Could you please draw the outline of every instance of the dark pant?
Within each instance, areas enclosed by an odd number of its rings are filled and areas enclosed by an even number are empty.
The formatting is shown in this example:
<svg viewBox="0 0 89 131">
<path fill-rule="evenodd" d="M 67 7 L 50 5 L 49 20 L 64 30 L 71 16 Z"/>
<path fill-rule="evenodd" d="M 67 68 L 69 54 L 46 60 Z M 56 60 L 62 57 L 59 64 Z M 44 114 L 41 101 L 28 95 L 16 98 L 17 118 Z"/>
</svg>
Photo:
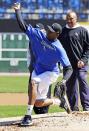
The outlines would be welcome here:
<svg viewBox="0 0 89 131">
<path fill-rule="evenodd" d="M 70 79 L 68 81 L 66 85 L 67 87 L 67 93 L 70 105 L 72 110 L 74 110 L 77 106 L 78 108 L 79 94 L 80 92 L 80 98 L 81 104 L 83 108 L 83 110 L 89 110 L 89 86 L 87 82 L 87 76 L 88 66 L 86 66 L 80 69 L 78 68 L 79 69 L 74 69 Z"/>
</svg>

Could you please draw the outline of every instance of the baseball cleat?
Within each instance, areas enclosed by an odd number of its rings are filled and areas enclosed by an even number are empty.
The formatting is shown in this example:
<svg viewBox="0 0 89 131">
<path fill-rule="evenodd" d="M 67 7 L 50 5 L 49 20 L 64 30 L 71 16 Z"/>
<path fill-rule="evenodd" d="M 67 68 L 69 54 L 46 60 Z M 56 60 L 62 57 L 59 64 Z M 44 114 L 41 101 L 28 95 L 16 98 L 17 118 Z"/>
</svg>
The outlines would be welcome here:
<svg viewBox="0 0 89 131">
<path fill-rule="evenodd" d="M 33 125 L 32 119 L 30 115 L 25 115 L 23 119 L 22 118 L 22 122 L 18 125 L 23 126 L 29 126 Z"/>
</svg>

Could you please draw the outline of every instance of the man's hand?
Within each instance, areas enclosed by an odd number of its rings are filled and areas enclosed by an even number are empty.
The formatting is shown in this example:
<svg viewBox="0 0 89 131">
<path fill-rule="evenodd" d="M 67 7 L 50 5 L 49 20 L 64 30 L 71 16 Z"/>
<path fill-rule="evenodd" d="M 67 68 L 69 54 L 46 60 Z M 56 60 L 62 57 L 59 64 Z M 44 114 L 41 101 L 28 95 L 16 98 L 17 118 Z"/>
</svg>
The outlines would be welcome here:
<svg viewBox="0 0 89 131">
<path fill-rule="evenodd" d="M 18 3 L 14 3 L 13 8 L 15 10 L 20 10 L 21 6 L 21 4 L 17 2 Z"/>
<path fill-rule="evenodd" d="M 79 60 L 77 65 L 78 67 L 79 68 L 85 67 L 84 66 L 84 62 L 80 60 Z"/>
</svg>

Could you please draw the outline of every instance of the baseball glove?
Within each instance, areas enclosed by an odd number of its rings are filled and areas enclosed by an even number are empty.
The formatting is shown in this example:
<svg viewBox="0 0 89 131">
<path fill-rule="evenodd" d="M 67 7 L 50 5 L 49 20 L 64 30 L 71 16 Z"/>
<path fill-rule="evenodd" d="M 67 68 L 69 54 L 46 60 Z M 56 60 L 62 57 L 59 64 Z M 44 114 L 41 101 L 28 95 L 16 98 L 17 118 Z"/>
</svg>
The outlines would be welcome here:
<svg viewBox="0 0 89 131">
<path fill-rule="evenodd" d="M 59 82 L 55 85 L 54 92 L 54 96 L 60 99 L 61 100 L 60 107 L 65 109 L 68 114 L 71 113 L 70 105 L 67 97 L 66 90 L 66 81 L 62 81 L 61 83 Z"/>
<path fill-rule="evenodd" d="M 64 96 L 66 91 L 66 81 L 60 81 L 62 82 L 57 82 L 54 89 L 54 96 L 59 98 L 59 99 L 63 98 L 61 97 Z"/>
</svg>

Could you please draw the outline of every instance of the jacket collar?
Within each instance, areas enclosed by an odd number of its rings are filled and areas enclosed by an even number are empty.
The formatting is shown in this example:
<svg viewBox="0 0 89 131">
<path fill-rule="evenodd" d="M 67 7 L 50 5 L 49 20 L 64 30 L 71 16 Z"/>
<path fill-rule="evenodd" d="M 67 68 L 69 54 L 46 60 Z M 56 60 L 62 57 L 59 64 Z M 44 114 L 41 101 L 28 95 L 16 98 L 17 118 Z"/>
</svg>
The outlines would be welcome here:
<svg viewBox="0 0 89 131">
<path fill-rule="evenodd" d="M 79 23 L 78 23 L 73 27 L 71 28 L 67 25 L 69 24 L 66 24 L 66 28 L 72 29 L 75 28 L 80 27 Z"/>
</svg>

